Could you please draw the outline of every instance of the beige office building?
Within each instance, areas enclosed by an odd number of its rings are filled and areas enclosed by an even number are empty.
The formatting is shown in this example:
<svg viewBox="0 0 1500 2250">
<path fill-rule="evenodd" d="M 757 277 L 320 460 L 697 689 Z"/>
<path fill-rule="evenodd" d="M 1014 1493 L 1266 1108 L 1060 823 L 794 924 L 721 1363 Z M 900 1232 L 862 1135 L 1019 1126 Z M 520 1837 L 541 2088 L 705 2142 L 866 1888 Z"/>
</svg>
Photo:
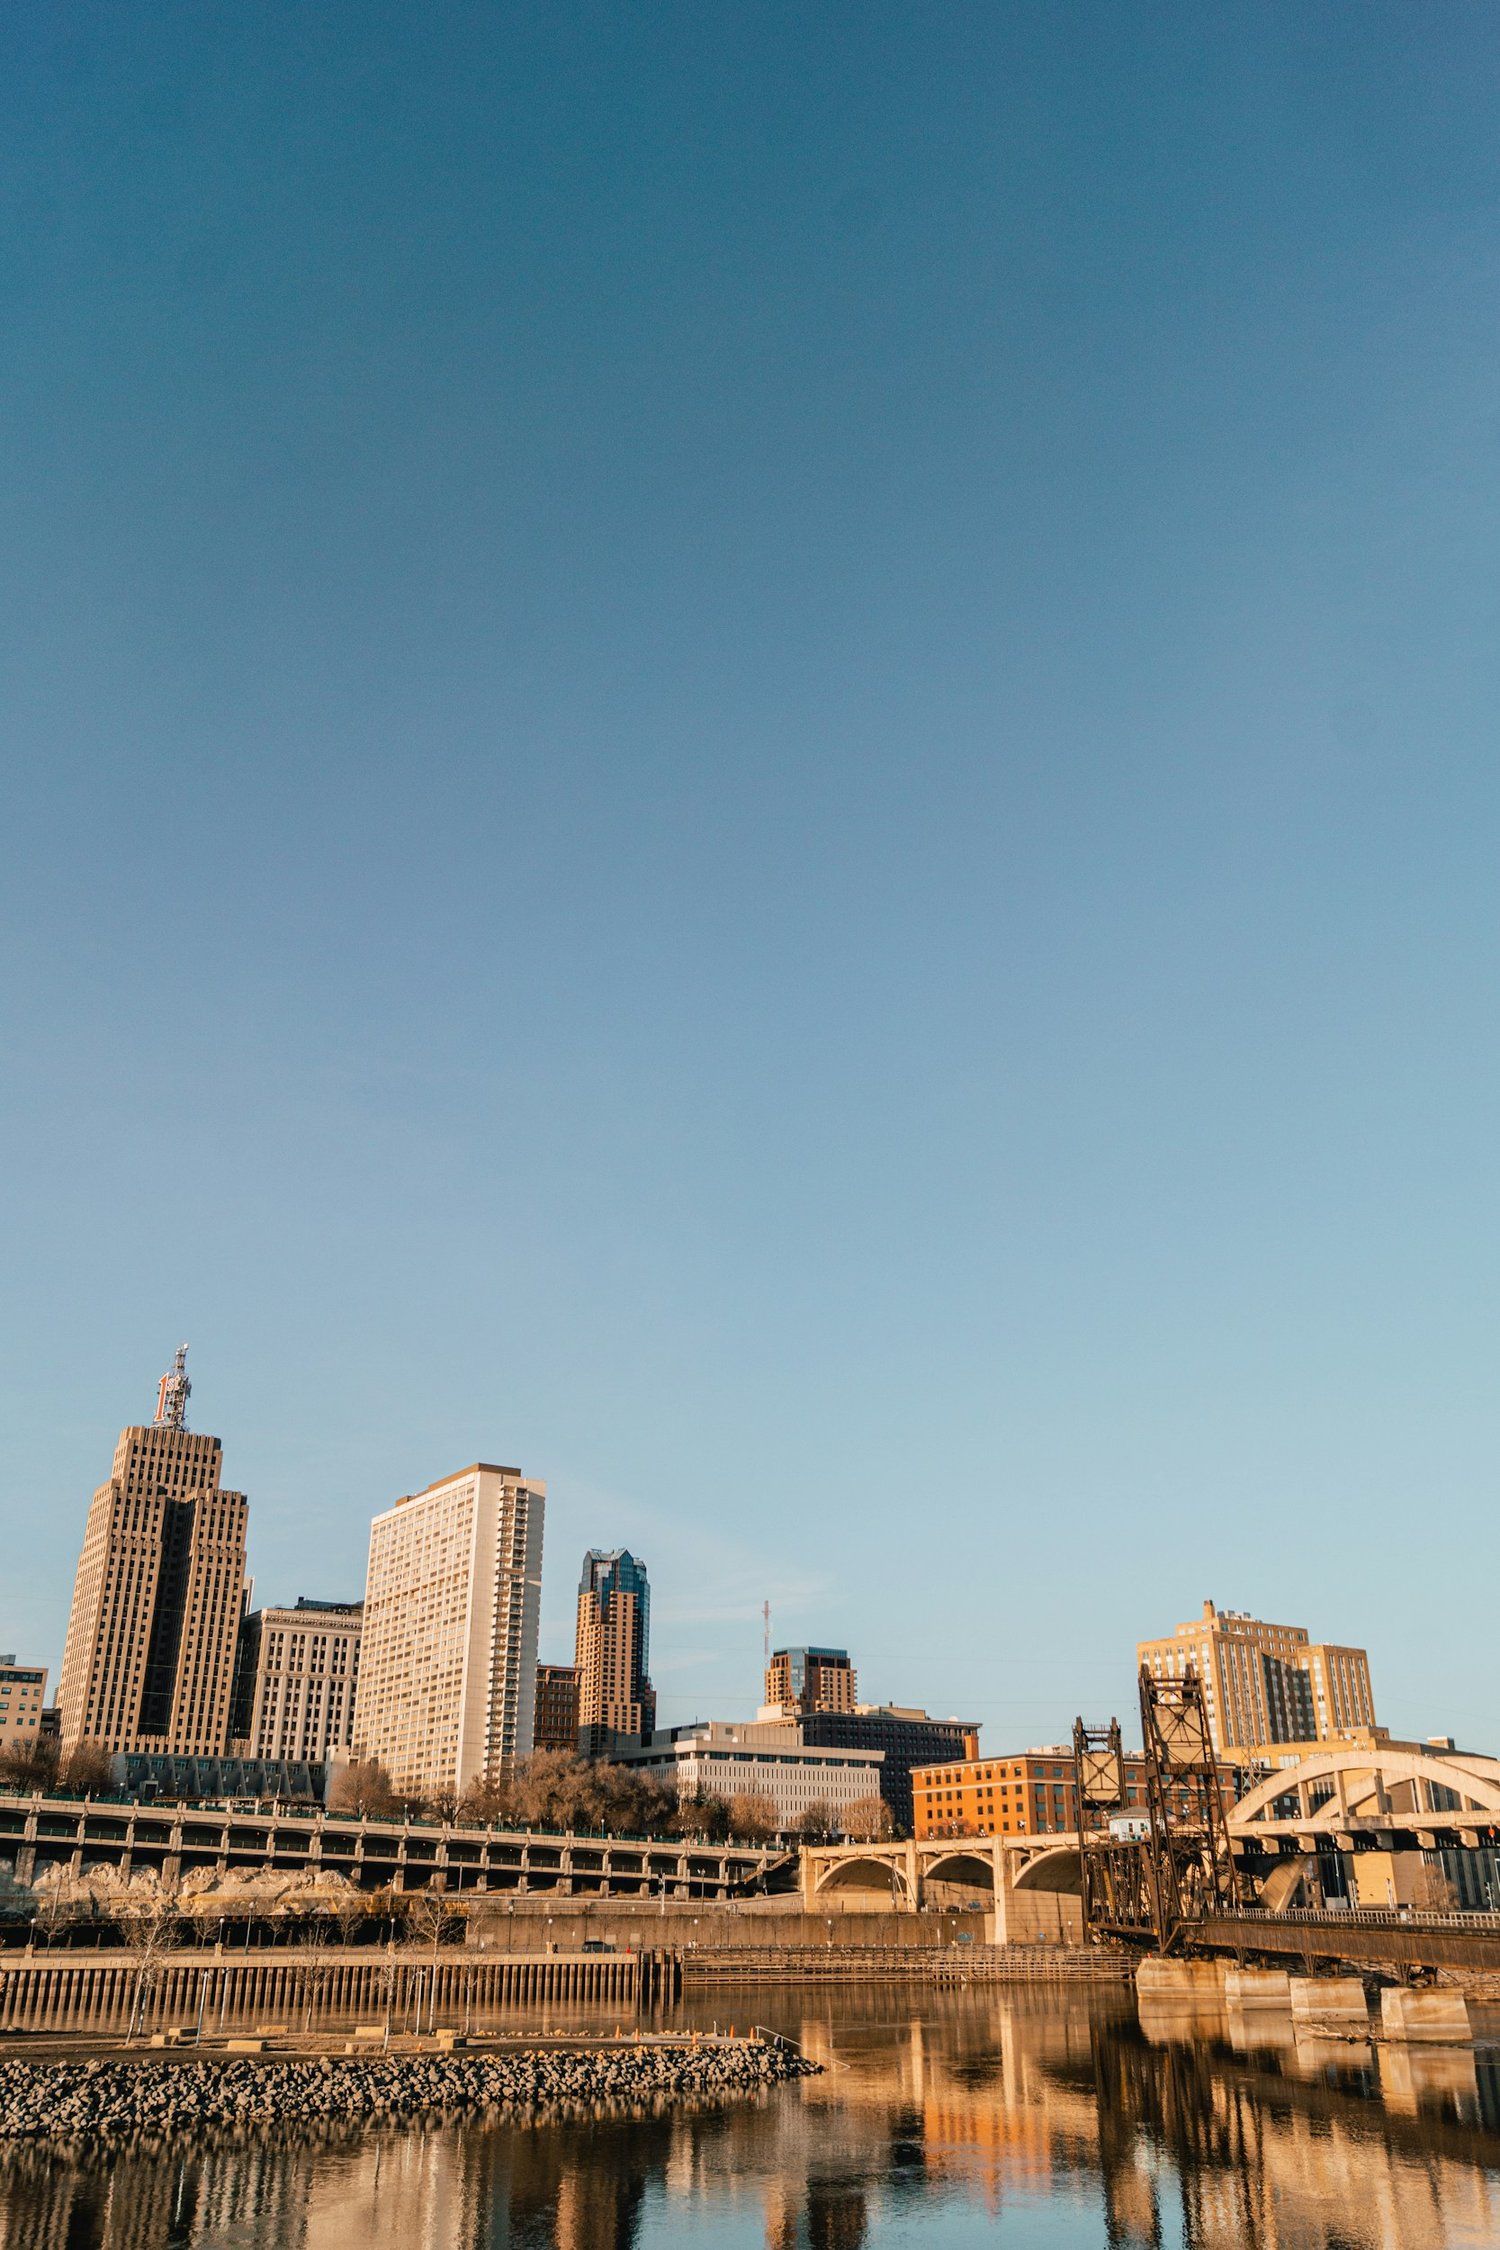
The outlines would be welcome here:
<svg viewBox="0 0 1500 2250">
<path fill-rule="evenodd" d="M 1378 1739 L 1366 1651 L 1355 1647 L 1311 1642 L 1306 1628 L 1267 1623 L 1241 1611 L 1218 1611 L 1210 1600 L 1200 1619 L 1179 1625 L 1171 1637 L 1138 1643 L 1137 1658 L 1157 1677 L 1182 1675 L 1190 1663 L 1203 1681 L 1213 1743 L 1226 1759 L 1238 1764 L 1286 1762 L 1317 1742 L 1363 1742 Z"/>
<path fill-rule="evenodd" d="M 372 1521 L 355 1722 L 355 1753 L 382 1762 L 398 1791 L 438 1796 L 499 1775 L 531 1750 L 546 1486 L 513 1468 L 477 1463 L 397 1503 Z"/>
<path fill-rule="evenodd" d="M 113 1753 L 140 1751 L 186 1756 L 220 1756 L 226 1748 L 236 1647 L 244 1596 L 247 1507 L 245 1494 L 221 1489 L 222 1446 L 218 1438 L 186 1429 L 185 1347 L 161 1384 L 156 1422 L 122 1430 L 110 1478 L 93 1496 L 76 1577 L 58 1696 L 63 1753 L 86 1739 Z"/>
<path fill-rule="evenodd" d="M 231 1732 L 233 1754 L 251 1759 L 319 1764 L 349 1756 L 352 1745 L 363 1604 L 299 1599 L 293 1607 L 265 1608 L 246 1616 L 240 1637 Z"/>
<path fill-rule="evenodd" d="M 0 1753 L 16 1749 L 30 1749 L 40 1741 L 41 1715 L 45 1702 L 47 1670 L 42 1666 L 18 1665 L 14 1653 L 0 1654 Z"/>
</svg>

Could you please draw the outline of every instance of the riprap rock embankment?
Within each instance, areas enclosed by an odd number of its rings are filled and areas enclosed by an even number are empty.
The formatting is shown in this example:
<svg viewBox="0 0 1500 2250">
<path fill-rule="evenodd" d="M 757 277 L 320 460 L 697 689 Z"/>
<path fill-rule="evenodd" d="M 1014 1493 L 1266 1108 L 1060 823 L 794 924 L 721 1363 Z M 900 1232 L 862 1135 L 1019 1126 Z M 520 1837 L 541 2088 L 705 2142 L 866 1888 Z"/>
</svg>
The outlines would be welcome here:
<svg viewBox="0 0 1500 2250">
<path fill-rule="evenodd" d="M 551 2106 L 746 2095 L 817 2068 L 789 2049 L 749 2039 L 690 2045 L 645 2045 L 593 2050 L 326 2058 L 40 2061 L 17 2058 L 0 2065 L 0 2140 L 103 2139 L 233 2128 L 408 2120 L 436 2112 L 500 2108 L 529 2111 Z"/>
</svg>

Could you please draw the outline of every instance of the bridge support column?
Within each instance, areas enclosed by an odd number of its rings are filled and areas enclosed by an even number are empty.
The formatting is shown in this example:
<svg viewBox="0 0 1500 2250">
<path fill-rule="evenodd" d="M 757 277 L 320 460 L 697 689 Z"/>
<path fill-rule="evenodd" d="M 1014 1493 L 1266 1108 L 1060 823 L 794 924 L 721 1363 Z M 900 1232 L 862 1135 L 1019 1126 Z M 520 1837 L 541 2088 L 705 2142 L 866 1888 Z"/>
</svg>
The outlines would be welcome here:
<svg viewBox="0 0 1500 2250">
<path fill-rule="evenodd" d="M 1184 2004 L 1218 2003 L 1223 1997 L 1227 1963 L 1217 1960 L 1188 1960 L 1145 1956 L 1136 1967 L 1137 1994 L 1140 1998 Z"/>
<path fill-rule="evenodd" d="M 1224 1996 L 1226 2001 L 1242 2008 L 1258 2008 L 1271 2007 L 1285 2014 L 1290 2008 L 1290 1980 L 1287 1972 L 1276 1970 L 1257 1970 L 1229 1967 L 1224 1972 Z"/>
<path fill-rule="evenodd" d="M 1013 1855 L 1006 1852 L 999 1838 L 994 1841 L 994 1867 L 991 1942 L 999 1947 L 1011 1942 L 1011 1901 L 1012 1881 L 1016 1863 Z"/>
<path fill-rule="evenodd" d="M 1369 2029 L 1368 2008 L 1363 1984 L 1358 1978 L 1340 1977 L 1317 1978 L 1291 1977 L 1289 1981 L 1291 2011 L 1295 2027 L 1312 2033 L 1326 2030 L 1329 2034 L 1365 2036 Z"/>
<path fill-rule="evenodd" d="M 1391 1987 L 1380 1994 L 1383 2035 L 1394 2041 L 1468 2046 L 1474 2038 L 1463 1993 L 1450 1990 L 1412 1990 Z"/>
</svg>

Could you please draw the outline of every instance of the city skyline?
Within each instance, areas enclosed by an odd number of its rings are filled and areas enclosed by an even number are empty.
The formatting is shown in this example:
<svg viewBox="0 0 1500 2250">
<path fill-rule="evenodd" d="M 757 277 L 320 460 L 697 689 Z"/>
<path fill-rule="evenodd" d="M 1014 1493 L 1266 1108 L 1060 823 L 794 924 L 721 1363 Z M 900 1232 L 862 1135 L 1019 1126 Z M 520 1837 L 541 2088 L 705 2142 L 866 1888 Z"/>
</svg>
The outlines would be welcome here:
<svg viewBox="0 0 1500 2250">
<path fill-rule="evenodd" d="M 244 1492 L 219 1494 L 217 1482 L 223 1449 L 219 1437 L 188 1430 L 187 1408 L 192 1386 L 186 1371 L 186 1345 L 159 1381 L 156 1422 L 122 1430 L 116 1450 L 114 1482 L 97 1490 L 85 1527 L 83 1554 L 78 1562 L 73 1601 L 80 1652 L 73 1665 L 75 1676 L 82 1677 L 84 1645 L 103 1647 L 115 1630 L 101 1621 L 101 1587 L 113 1579 L 112 1546 L 107 1557 L 104 1548 L 120 1536 L 110 1527 L 124 1500 L 140 1505 L 142 1463 L 151 1468 L 161 1447 L 176 1448 L 171 1460 L 151 1473 L 169 1479 L 156 1487 L 161 1501 L 194 1498 L 201 1488 L 216 1507 L 222 1499 L 234 1510 L 232 1533 L 245 1588 L 246 1614 L 233 1649 L 227 1631 L 219 1632 L 220 1647 L 211 1667 L 222 1673 L 227 1649 L 229 1690 L 224 1692 L 225 1725 L 214 1741 L 212 1718 L 192 1736 L 172 1737 L 159 1716 L 149 1728 L 136 1726 L 123 1712 L 117 1724 L 100 1738 L 110 1747 L 121 1747 L 126 1736 L 157 1734 L 156 1748 L 215 1755 L 228 1751 L 240 1717 L 248 1722 L 253 1710 L 258 1716 L 262 1688 L 266 1686 L 260 1629 L 263 1616 L 277 1629 L 270 1646 L 278 1649 L 282 1631 L 290 1627 L 300 1649 L 304 1613 L 313 1619 L 330 1614 L 352 1618 L 356 1662 L 364 1600 L 331 1601 L 300 1597 L 291 1604 L 262 1604 L 252 1614 L 248 1608 L 257 1590 L 248 1547 L 248 1514 Z M 1274 1759 L 1275 1749 L 1302 1737 L 1311 1741 L 1340 1728 L 1374 1726 L 1367 1655 L 1363 1648 L 1312 1643 L 1305 1627 L 1263 1625 L 1248 1612 L 1203 1601 L 1201 1618 L 1178 1625 L 1169 1637 L 1138 1636 L 1135 1657 L 1157 1671 L 1174 1669 L 1176 1652 L 1183 1651 L 1208 1680 L 1211 1704 L 1214 1694 L 1244 1696 L 1246 1713 L 1275 1706 L 1259 1704 L 1263 1695 L 1292 1711 L 1299 1693 L 1307 1702 L 1305 1718 L 1288 1721 L 1285 1736 L 1261 1736 L 1258 1743 L 1242 1731 L 1238 1738 L 1241 1755 Z M 642 1708 L 643 1738 L 648 1740 L 653 1725 L 682 1725 L 686 1720 L 722 1716 L 703 1708 L 657 1717 L 655 1696 L 648 1676 L 651 1594 L 644 1564 L 623 1547 L 610 1550 L 591 1549 L 586 1553 L 575 1613 L 575 1648 L 573 1665 L 556 1666 L 541 1645 L 539 1627 L 541 1604 L 538 1566 L 525 1597 L 526 1632 L 516 1660 L 528 1676 L 527 1704 L 540 1672 L 571 1674 L 575 1703 L 581 1689 L 594 1697 L 629 1695 L 630 1679 L 645 1679 L 646 1703 Z M 291 1700 L 279 1678 L 269 1682 L 277 1711 L 285 1715 L 267 1724 L 278 1739 L 242 1743 L 244 1754 L 317 1759 L 321 1752 L 310 1748 L 306 1737 L 309 1726 L 349 1750 L 352 1700 L 342 1705 L 342 1687 L 334 1687 L 335 1708 L 319 1705 L 331 1682 L 311 1683 L 311 1717 L 299 1670 Z M 769 1701 L 774 1680 L 801 1678 L 804 1666 L 812 1685 L 808 1709 L 854 1709 L 855 1677 L 846 1649 L 811 1644 L 778 1649 L 760 1684 Z M 119 1699 L 109 1680 L 129 1677 L 134 1640 L 155 1639 L 149 1606 L 137 1623 L 129 1648 L 113 1656 L 103 1688 L 95 1691 L 97 1697 Z M 480 1464 L 396 1503 L 396 1511 L 485 1473 L 492 1479 L 517 1480 L 520 1472 L 490 1469 Z M 532 1493 L 537 1516 L 536 1545 L 540 1552 L 540 1516 L 546 1497 L 546 1483 L 526 1478 L 518 1489 Z M 163 1674 L 154 1690 L 163 1714 L 173 1711 L 177 1683 Z M 1241 1687 L 1233 1685 L 1242 1641 L 1249 1654 L 1253 1671 Z M 597 1748 L 603 1748 L 613 1730 L 596 1715 L 589 1730 Z M 1028 1745 L 1012 1732 L 1005 1755 L 1027 1748 L 1051 1748 L 1039 1735 Z M 63 1723 L 70 1743 L 90 1731 L 77 1716 Z M 743 1722 L 753 1707 L 743 1693 L 726 1698 Z M 836 1683 L 828 1704 L 818 1683 L 820 1664 Z M 177 1568 L 185 1583 L 192 1573 L 191 1550 L 185 1545 Z M 382 1521 L 396 1522 L 396 1512 L 387 1509 L 371 1528 L 371 1557 Z M 617 1578 L 626 1603 L 617 1620 L 610 1619 Z M 169 1563 L 177 1545 L 164 1531 L 154 1532 Z M 917 1666 L 925 1662 L 925 1652 L 903 1649 L 902 1660 Z M 605 1668 L 591 1692 L 583 1684 L 602 1664 Z M 584 1662 L 585 1633 L 599 1642 Z M 870 1709 L 891 1707 L 897 1699 L 888 1696 Z M 1325 1713 L 1323 1675 L 1327 1670 L 1329 1707 Z M 1288 1684 L 1306 1675 L 1307 1685 L 1299 1691 Z M 612 1689 L 604 1688 L 605 1673 L 618 1676 Z M 180 1630 L 175 1609 L 171 1616 L 172 1637 Z M 769 1616 L 763 1608 L 762 1626 L 769 1633 Z M 1122 1705 L 1128 1714 L 1133 1707 L 1133 1695 Z M 319 1670 L 333 1659 L 319 1657 Z M 148 1590 L 154 1602 L 154 1577 Z M 993 1747 L 985 1755 L 1003 1754 Z M 122 1467 L 128 1479 L 122 1489 Z M 341 1704 L 341 1722 L 334 1714 Z M 279 1653 L 271 1664 L 275 1674 Z"/>
</svg>

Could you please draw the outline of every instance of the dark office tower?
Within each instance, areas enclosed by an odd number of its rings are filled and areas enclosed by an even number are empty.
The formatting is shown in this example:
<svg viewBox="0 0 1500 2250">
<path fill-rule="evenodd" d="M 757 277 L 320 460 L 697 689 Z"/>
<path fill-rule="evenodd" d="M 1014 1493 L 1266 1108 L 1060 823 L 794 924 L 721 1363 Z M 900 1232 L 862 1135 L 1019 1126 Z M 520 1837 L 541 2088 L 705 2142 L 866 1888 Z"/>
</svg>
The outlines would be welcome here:
<svg viewBox="0 0 1500 2250">
<path fill-rule="evenodd" d="M 185 1345 L 160 1385 L 156 1421 L 121 1431 L 110 1480 L 93 1495 L 78 1566 L 58 1696 L 63 1753 L 87 1738 L 110 1752 L 150 1750 L 181 1756 L 220 1756 L 226 1747 L 237 1635 L 243 1606 L 247 1505 L 244 1494 L 220 1489 L 222 1450 L 219 1438 L 187 1431 Z"/>
<path fill-rule="evenodd" d="M 607 1552 L 592 1550 L 586 1555 L 579 1589 L 576 1661 L 578 1680 L 578 1743 L 585 1756 L 598 1756 L 618 1747 L 638 1746 L 648 1740 L 655 1727 L 655 1696 L 649 1678 L 649 1585 L 645 1565 L 626 1550 Z"/>
</svg>

